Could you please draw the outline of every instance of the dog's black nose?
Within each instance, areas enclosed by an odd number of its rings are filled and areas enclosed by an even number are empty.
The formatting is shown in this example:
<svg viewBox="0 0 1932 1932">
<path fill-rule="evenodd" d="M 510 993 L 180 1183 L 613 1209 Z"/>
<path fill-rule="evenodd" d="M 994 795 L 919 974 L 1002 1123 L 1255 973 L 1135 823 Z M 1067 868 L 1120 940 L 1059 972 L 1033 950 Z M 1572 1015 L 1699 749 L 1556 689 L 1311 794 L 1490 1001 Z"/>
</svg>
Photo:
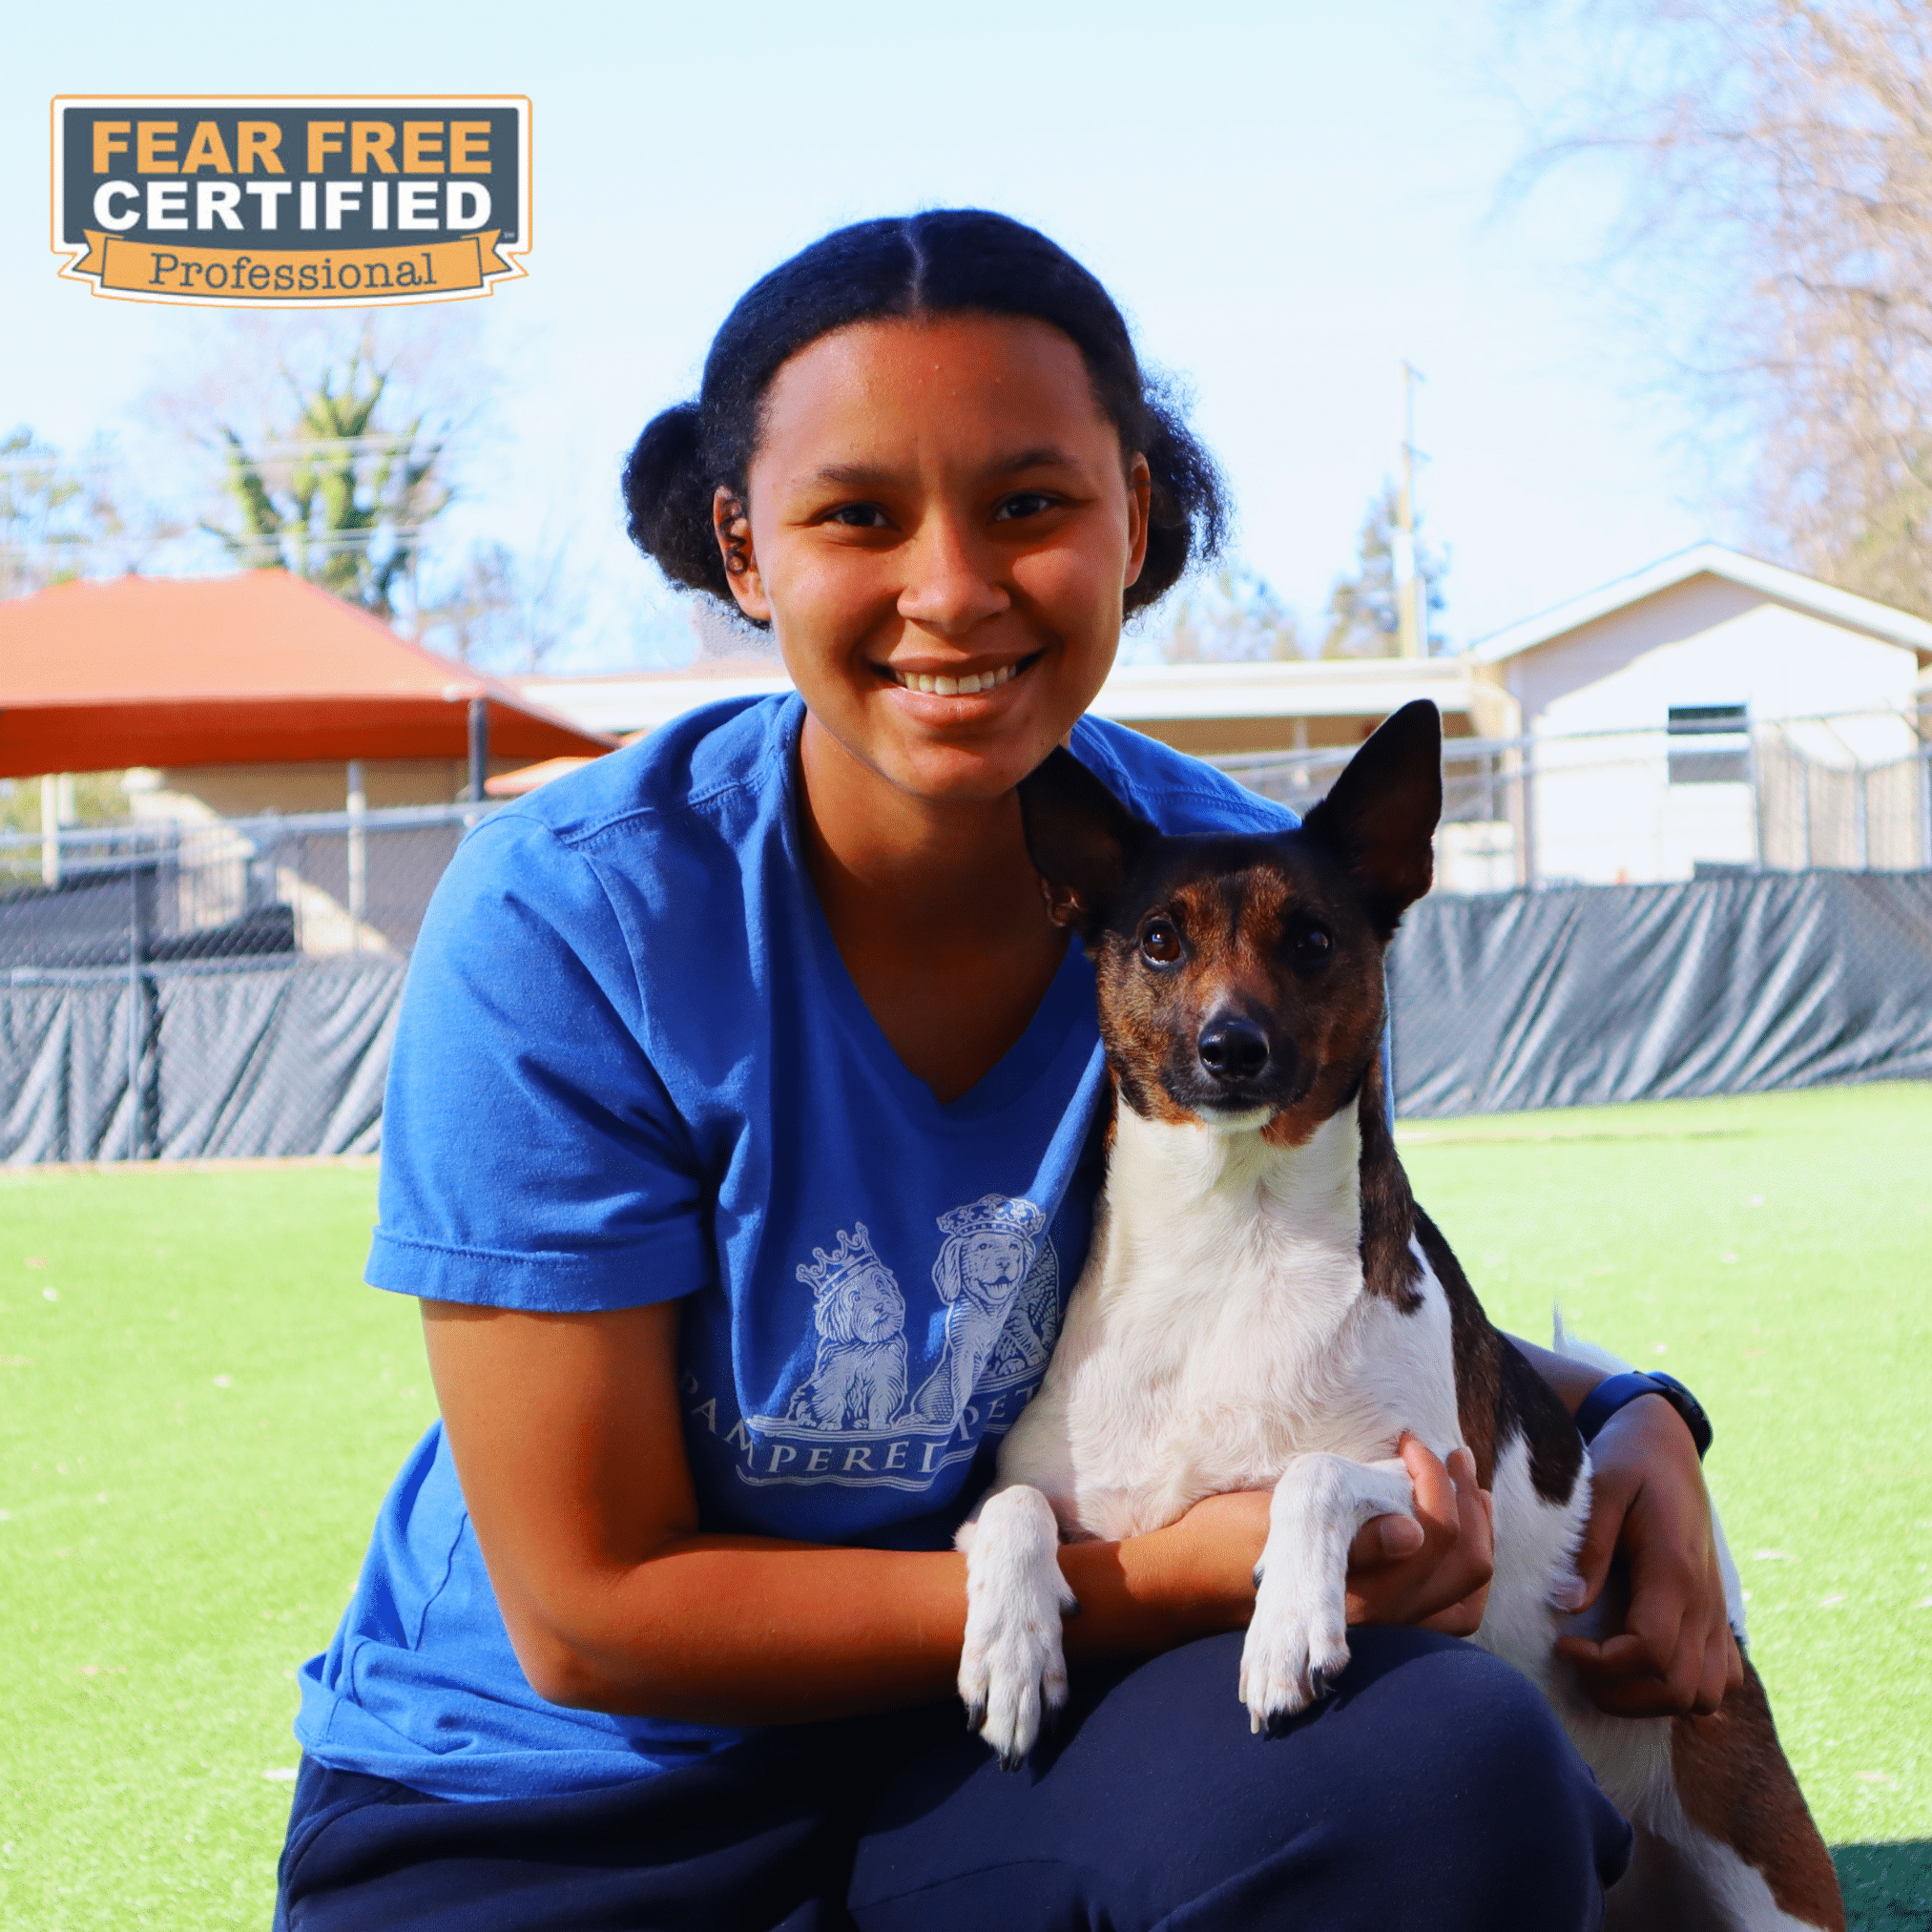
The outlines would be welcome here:
<svg viewBox="0 0 1932 1932">
<path fill-rule="evenodd" d="M 1252 1022 L 1236 1017 L 1224 1017 L 1212 1020 L 1199 1035 L 1198 1051 L 1201 1063 L 1215 1079 L 1230 1082 L 1253 1079 L 1268 1063 L 1270 1052 L 1267 1035 Z"/>
</svg>

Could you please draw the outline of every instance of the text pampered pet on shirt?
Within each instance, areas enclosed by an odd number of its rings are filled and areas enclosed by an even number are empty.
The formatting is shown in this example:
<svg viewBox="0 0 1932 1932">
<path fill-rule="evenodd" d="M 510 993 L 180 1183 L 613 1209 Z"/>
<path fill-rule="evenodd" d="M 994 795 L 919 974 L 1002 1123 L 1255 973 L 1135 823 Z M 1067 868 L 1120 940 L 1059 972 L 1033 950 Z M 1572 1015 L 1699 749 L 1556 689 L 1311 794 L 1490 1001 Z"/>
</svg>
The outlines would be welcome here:
<svg viewBox="0 0 1932 1932">
<path fill-rule="evenodd" d="M 516 258 L 530 249 L 530 104 L 523 96 L 370 97 L 64 96 L 52 103 L 52 243 L 66 278 L 88 280 L 98 295 L 195 305 L 291 307 L 363 306 L 455 300 L 491 293 L 494 281 L 526 273 Z"/>
</svg>

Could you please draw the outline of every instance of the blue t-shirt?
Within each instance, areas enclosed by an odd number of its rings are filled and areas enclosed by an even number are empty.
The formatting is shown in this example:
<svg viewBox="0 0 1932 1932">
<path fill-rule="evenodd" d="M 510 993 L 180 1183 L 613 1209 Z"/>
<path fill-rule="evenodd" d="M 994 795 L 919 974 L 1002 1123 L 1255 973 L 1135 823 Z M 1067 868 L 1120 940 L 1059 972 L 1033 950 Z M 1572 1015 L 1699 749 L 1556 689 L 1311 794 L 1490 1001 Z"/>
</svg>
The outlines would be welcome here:
<svg viewBox="0 0 1932 1932">
<path fill-rule="evenodd" d="M 888 1046 L 843 966 L 811 884 L 799 836 L 796 750 L 803 706 L 791 697 L 711 705 L 490 817 L 467 837 L 435 894 L 410 967 L 388 1084 L 373 1286 L 424 1297 L 544 1311 L 602 1310 L 685 1297 L 679 1363 L 687 1444 L 704 1527 L 846 1545 L 942 1548 L 987 1478 L 998 1441 L 1037 1385 L 1086 1249 L 1100 1164 L 1093 1128 L 1104 1079 L 1090 964 L 1074 945 L 1017 1046 L 968 1093 L 943 1107 Z M 536 1695 L 514 1659 L 439 1423 L 417 1445 L 383 1506 L 357 1589 L 328 1652 L 303 1666 L 298 1736 L 315 1759 L 454 1799 L 563 1794 L 632 1779 L 737 1740 L 742 1730 L 567 1710 Z M 1085 719 L 1072 749 L 1143 815 L 1172 832 L 1278 830 L 1285 811 L 1139 734 Z"/>
</svg>

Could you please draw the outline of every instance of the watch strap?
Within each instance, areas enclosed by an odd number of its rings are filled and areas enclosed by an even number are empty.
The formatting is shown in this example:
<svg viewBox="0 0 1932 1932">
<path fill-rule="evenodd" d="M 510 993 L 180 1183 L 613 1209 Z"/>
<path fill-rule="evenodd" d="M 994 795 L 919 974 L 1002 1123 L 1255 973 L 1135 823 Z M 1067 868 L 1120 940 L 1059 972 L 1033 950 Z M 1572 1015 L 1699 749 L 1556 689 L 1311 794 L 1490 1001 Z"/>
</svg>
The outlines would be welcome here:
<svg viewBox="0 0 1932 1932">
<path fill-rule="evenodd" d="M 1657 1395 L 1672 1404 L 1687 1424 L 1701 1461 L 1710 1447 L 1714 1432 L 1706 1411 L 1681 1381 L 1661 1372 L 1631 1371 L 1609 1377 L 1589 1392 L 1576 1413 L 1577 1430 L 1586 1444 L 1591 1442 L 1613 1414 L 1631 1402 L 1647 1395 Z"/>
</svg>

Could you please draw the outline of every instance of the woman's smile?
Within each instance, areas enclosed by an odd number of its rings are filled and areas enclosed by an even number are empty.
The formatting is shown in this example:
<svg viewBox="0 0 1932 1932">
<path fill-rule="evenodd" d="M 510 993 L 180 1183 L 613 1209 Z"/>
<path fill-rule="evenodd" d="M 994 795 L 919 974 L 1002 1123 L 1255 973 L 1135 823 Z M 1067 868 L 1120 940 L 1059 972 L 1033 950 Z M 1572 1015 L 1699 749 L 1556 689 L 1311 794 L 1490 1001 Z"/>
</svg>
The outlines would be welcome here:
<svg viewBox="0 0 1932 1932">
<path fill-rule="evenodd" d="M 923 664 L 882 663 L 874 667 L 883 679 L 910 695 L 955 700 L 988 696 L 1008 685 L 1040 659 L 1038 653 L 998 663 L 928 667 Z"/>
</svg>

